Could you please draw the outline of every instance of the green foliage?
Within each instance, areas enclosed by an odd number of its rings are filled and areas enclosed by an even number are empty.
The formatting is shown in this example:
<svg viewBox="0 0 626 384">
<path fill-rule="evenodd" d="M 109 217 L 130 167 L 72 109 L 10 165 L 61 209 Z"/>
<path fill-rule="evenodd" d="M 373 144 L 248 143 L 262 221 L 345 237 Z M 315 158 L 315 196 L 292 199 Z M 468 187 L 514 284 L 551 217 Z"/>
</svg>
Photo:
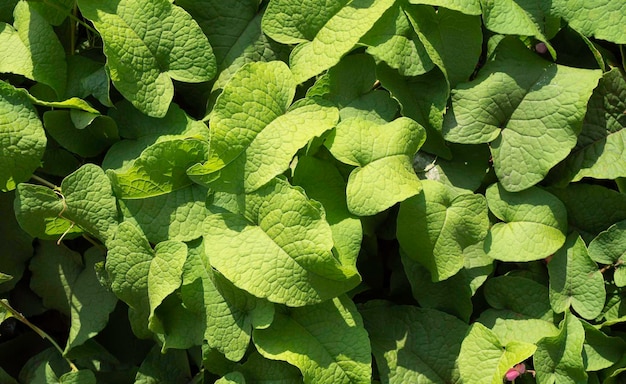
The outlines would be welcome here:
<svg viewBox="0 0 626 384">
<path fill-rule="evenodd" d="M 626 134 L 626 6 L 623 1 L 437 0 L 113 0 L 4 0 L 0 6 L 0 241 L 0 383 L 384 383 L 501 383 L 514 377 L 521 383 L 620 383 L 626 376 Z"/>
</svg>

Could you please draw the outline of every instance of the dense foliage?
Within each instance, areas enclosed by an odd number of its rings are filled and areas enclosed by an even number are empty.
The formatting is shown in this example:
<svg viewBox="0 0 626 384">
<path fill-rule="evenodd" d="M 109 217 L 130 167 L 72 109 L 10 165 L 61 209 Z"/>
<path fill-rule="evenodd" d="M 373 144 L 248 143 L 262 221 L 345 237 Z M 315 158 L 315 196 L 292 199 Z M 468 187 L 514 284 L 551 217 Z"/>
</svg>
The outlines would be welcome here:
<svg viewBox="0 0 626 384">
<path fill-rule="evenodd" d="M 0 6 L 0 249 L 0 383 L 503 383 L 620 383 L 626 381 L 626 85 L 625 72 L 626 2 L 606 0 L 173 0 L 3 0 Z"/>
</svg>

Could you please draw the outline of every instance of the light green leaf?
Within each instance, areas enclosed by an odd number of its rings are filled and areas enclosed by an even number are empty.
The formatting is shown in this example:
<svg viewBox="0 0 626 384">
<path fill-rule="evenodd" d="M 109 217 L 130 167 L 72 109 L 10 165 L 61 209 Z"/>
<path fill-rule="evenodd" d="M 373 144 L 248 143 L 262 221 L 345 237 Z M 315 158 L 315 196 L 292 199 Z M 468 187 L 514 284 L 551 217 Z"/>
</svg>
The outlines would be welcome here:
<svg viewBox="0 0 626 384">
<path fill-rule="evenodd" d="M 409 0 L 409 3 L 414 4 L 426 4 L 441 7 L 443 7 L 470 15 L 480 15 L 481 13 L 480 0 Z"/>
<path fill-rule="evenodd" d="M 554 317 L 550 304 L 548 287 L 540 284 L 533 280 L 527 278 L 516 276 L 499 276 L 488 280 L 485 284 L 484 289 L 485 297 L 490 306 L 496 309 L 507 309 L 521 315 L 552 322 Z"/>
<path fill-rule="evenodd" d="M 211 80 L 216 75 L 216 62 L 210 44 L 198 25 L 187 12 L 165 0 L 120 0 L 104 3 L 94 0 L 79 0 L 78 5 L 83 16 L 91 20 L 104 41 L 104 52 L 107 57 L 107 69 L 113 83 L 123 96 L 144 113 L 154 117 L 166 116 L 174 91 L 172 80 L 187 82 L 199 82 Z"/>
<path fill-rule="evenodd" d="M 167 240 L 188 241 L 195 239 L 203 235 L 202 223 L 210 213 L 206 207 L 207 189 L 198 185 L 191 186 L 174 191 L 164 195 L 141 199 L 118 200 L 124 214 L 125 220 L 134 221 L 142 230 L 149 241 L 155 243 Z"/>
<path fill-rule="evenodd" d="M 394 4 L 394 0 L 353 0 L 334 13 L 317 32 L 312 41 L 303 42 L 294 49 L 290 56 L 290 66 L 297 83 L 301 83 L 314 76 L 330 68 L 339 62 L 342 56 L 349 52 L 374 25 L 379 18 Z"/>
<path fill-rule="evenodd" d="M 7 24 L 0 22 L 0 72 L 15 73 L 50 86 L 58 96 L 63 95 L 66 84 L 67 69 L 64 50 L 53 29 L 42 15 L 35 10 L 32 3 L 23 1 L 17 4 L 14 10 L 14 28 Z"/>
<path fill-rule="evenodd" d="M 498 34 L 509 35 L 531 36 L 545 44 L 552 57 L 556 58 L 556 52 L 548 40 L 553 38 L 560 28 L 560 20 L 550 12 L 550 3 L 546 3 L 529 0 L 480 0 L 482 8 L 485 27 Z"/>
<path fill-rule="evenodd" d="M 522 191 L 542 180 L 550 169 L 567 156 L 576 143 L 576 138 L 581 128 L 587 102 L 601 75 L 601 71 L 567 67 L 544 61 L 525 47 L 520 41 L 506 37 L 499 45 L 493 61 L 487 64 L 473 81 L 459 85 L 452 93 L 452 108 L 445 116 L 443 129 L 445 138 L 450 141 L 471 144 L 491 142 L 491 149 L 495 171 L 502 185 L 509 191 Z M 552 148 L 538 153 L 534 148 Z"/>
<path fill-rule="evenodd" d="M 236 287 L 229 281 L 211 268 L 210 261 L 204 251 L 205 244 L 197 241 L 197 245 L 190 247 L 189 255 L 183 269 L 183 282 L 181 288 L 181 295 L 184 305 L 195 313 L 200 314 L 205 339 L 211 347 L 216 349 L 225 355 L 228 360 L 237 361 L 242 359 L 248 348 L 253 328 L 265 328 L 271 323 L 274 315 L 273 305 L 265 300 L 257 298 Z"/>
<path fill-rule="evenodd" d="M 423 126 L 427 133 L 426 140 L 421 149 L 427 152 L 435 154 L 444 158 L 450 158 L 450 151 L 443 138 L 441 130 L 443 122 L 443 118 L 449 91 L 447 81 L 444 75 L 439 69 L 435 69 L 423 75 L 415 77 L 404 77 L 397 72 L 384 65 L 379 65 L 375 71 L 381 83 L 400 104 L 402 115 L 411 118 Z M 428 88 L 428 92 L 423 91 Z"/>
<path fill-rule="evenodd" d="M 85 127 L 81 128 L 76 127 L 72 120 L 72 112 L 64 110 L 55 110 L 45 112 L 43 116 L 44 125 L 47 133 L 59 143 L 64 148 L 82 157 L 94 157 L 100 154 L 114 143 L 119 140 L 116 123 L 109 117 L 105 116 L 98 116 L 92 119 Z"/>
<path fill-rule="evenodd" d="M 587 111 L 577 143 L 570 154 L 557 169 L 563 169 L 566 180 L 578 181 L 585 177 L 590 177 L 598 179 L 613 179 L 626 176 L 626 166 L 622 160 L 626 157 L 626 108 L 626 81 L 617 67 L 603 75 L 588 104 Z"/>
<path fill-rule="evenodd" d="M 582 317 L 586 319 L 595 319 L 601 312 L 605 303 L 606 295 L 603 276 L 596 264 L 589 256 L 584 242 L 576 232 L 568 237 L 565 244 L 559 251 L 555 253 L 548 265 L 548 270 L 550 277 L 550 303 L 555 312 L 560 313 L 566 311 L 570 306 Z"/>
<path fill-rule="evenodd" d="M 291 306 L 300 306 L 317 303 L 339 295 L 358 285 L 359 277 L 353 266 L 342 266 L 331 252 L 333 245 L 332 232 L 324 217 L 324 212 L 318 202 L 310 200 L 299 190 L 278 178 L 245 197 L 243 214 L 225 213 L 209 216 L 205 222 L 206 233 L 204 237 L 207 253 L 213 266 L 236 286 L 256 296 Z"/>
<path fill-rule="evenodd" d="M 24 89 L 19 89 L 19 91 L 25 94 L 30 100 L 33 104 L 46 107 L 53 108 L 66 108 L 72 110 L 78 110 L 87 112 L 99 115 L 101 113 L 96 109 L 95 109 L 87 102 L 81 99 L 76 97 L 72 97 L 65 100 L 59 101 L 53 101 L 43 100 L 36 97 L 32 95 Z"/>
<path fill-rule="evenodd" d="M 360 220 L 349 212 L 345 194 L 346 182 L 333 164 L 313 157 L 306 156 L 299 158 L 293 177 L 293 184 L 303 187 L 308 197 L 323 204 L 326 215 L 326 219 L 331 228 L 334 246 L 341 264 L 345 266 L 352 266 L 357 274 L 356 263 L 363 236 L 362 226 Z"/>
<path fill-rule="evenodd" d="M 44 17 L 51 24 L 55 26 L 61 25 L 71 12 L 74 5 L 74 0 L 48 0 L 40 2 L 32 2 L 31 7 Z"/>
<path fill-rule="evenodd" d="M 0 81 L 0 191 L 5 192 L 15 189 L 18 183 L 28 180 L 35 169 L 39 167 L 45 150 L 47 141 L 43 127 L 34 108 L 24 94 L 7 83 Z"/>
<path fill-rule="evenodd" d="M 209 146 L 207 142 L 203 140 L 181 138 L 157 142 L 142 151 L 140 156 L 120 170 L 106 170 L 118 197 L 124 199 L 138 199 L 159 196 L 190 186 L 192 182 L 186 173 L 187 169 L 194 164 L 205 160 L 208 156 Z"/>
<path fill-rule="evenodd" d="M 187 247 L 184 243 L 176 241 L 165 241 L 156 245 L 154 252 L 154 257 L 150 263 L 148 274 L 148 295 L 150 307 L 150 328 L 153 329 L 154 313 L 156 309 L 163 301 L 168 296 L 179 288 L 182 283 L 183 266 L 187 256 Z"/>
<path fill-rule="evenodd" d="M 104 261 L 104 252 L 95 247 L 86 251 L 84 256 L 85 260 L 84 268 L 76 278 L 67 292 L 71 322 L 68 338 L 64 353 L 68 353 L 72 349 L 83 344 L 88 340 L 97 335 L 107 325 L 109 318 L 117 303 L 117 298 L 106 288 L 100 282 L 95 270 L 96 264 Z"/>
<path fill-rule="evenodd" d="M 565 241 L 565 233 L 567 229 L 567 214 L 564 206 L 555 196 L 535 186 L 521 192 L 507 192 L 500 183 L 489 186 L 485 194 L 490 211 L 501 221 L 492 226 L 485 240 L 485 250 L 489 256 L 497 260 L 508 261 L 529 261 L 542 259 L 548 257 L 559 249 Z"/>
<path fill-rule="evenodd" d="M 561 323 L 559 335 L 552 337 L 547 337 L 543 339 L 538 343 L 536 352 L 533 359 L 538 384 L 557 383 L 572 383 L 580 384 L 587 383 L 587 375 L 585 371 L 582 354 L 585 334 L 581 321 L 576 318 L 572 313 L 566 311 L 565 318 Z"/>
<path fill-rule="evenodd" d="M 253 340 L 259 352 L 267 358 L 286 361 L 299 368 L 303 375 L 305 384 L 321 382 L 367 384 L 371 383 L 371 356 L 369 339 L 360 315 L 353 302 L 344 295 L 319 304 L 298 308 L 285 308 L 284 312 L 277 312 L 274 321 L 267 329 L 257 329 L 253 331 Z"/>
<path fill-rule="evenodd" d="M 81 370 L 69 372 L 63 375 L 59 379 L 59 384 L 96 384 L 96 378 L 94 374 L 91 370 Z"/>
<path fill-rule="evenodd" d="M 586 371 L 598 371 L 610 367 L 616 363 L 626 355 L 626 343 L 622 338 L 618 337 L 608 336 L 585 321 L 581 321 L 585 332 L 585 341 L 583 345 L 583 360 Z"/>
<path fill-rule="evenodd" d="M 390 121 L 396 116 L 398 107 L 396 102 L 390 98 L 388 92 L 377 88 L 375 84 L 377 80 L 375 61 L 367 54 L 355 54 L 344 57 L 339 63 L 318 79 L 316 83 L 307 90 L 307 96 L 311 97 L 320 96 L 332 102 L 338 107 L 341 120 L 345 120 L 354 117 L 358 117 L 382 123 Z"/>
<path fill-rule="evenodd" d="M 571 1 L 567 0 L 558 0 L 551 3 L 552 12 L 566 20 L 571 27 L 584 35 L 589 37 L 593 36 L 597 39 L 605 40 L 620 44 L 626 44 L 626 4 L 620 1 L 600 0 L 595 0 L 584 2 L 580 0 Z"/>
<path fill-rule="evenodd" d="M 490 329 L 497 337 L 500 342 L 505 345 L 511 342 L 522 342 L 532 344 L 536 344 L 543 338 L 557 335 L 559 332 L 558 328 L 554 325 L 553 320 L 547 321 L 542 319 L 534 318 L 506 309 L 488 309 L 481 313 L 477 321 Z"/>
<path fill-rule="evenodd" d="M 474 194 L 459 194 L 452 188 L 438 182 L 425 179 L 422 183 L 422 193 L 402 202 L 398 214 L 397 237 L 401 247 L 405 252 L 407 256 L 417 261 L 429 270 L 433 282 L 445 280 L 458 272 L 464 265 L 464 249 L 483 240 L 487 234 L 489 227 L 489 222 L 486 201 L 482 195 Z"/>
<path fill-rule="evenodd" d="M 529 343 L 513 341 L 503 345 L 494 333 L 480 323 L 474 323 L 462 343 L 460 353 L 458 357 L 458 366 L 460 373 L 461 381 L 471 383 L 501 384 L 508 369 L 530 357 L 536 351 L 536 346 Z"/>
<path fill-rule="evenodd" d="M 624 264 L 626 261 L 626 219 L 613 225 L 605 231 L 600 233 L 589 245 L 588 252 L 591 259 L 596 262 L 611 265 L 615 267 L 614 277 L 615 284 L 619 287 L 626 286 L 626 267 Z"/>
<path fill-rule="evenodd" d="M 397 384 L 408 383 L 432 383 L 459 382 L 459 373 L 455 361 L 461 343 L 467 330 L 467 325 L 453 316 L 435 310 L 406 306 L 398 306 L 382 301 L 371 301 L 359 309 L 370 337 L 373 353 L 383 383 Z"/>
<path fill-rule="evenodd" d="M 185 350 L 169 350 L 165 353 L 161 353 L 157 344 L 150 351 L 142 363 L 137 372 L 134 383 L 139 384 L 174 383 L 179 384 L 188 383 L 191 379 L 189 364 Z"/>
<path fill-rule="evenodd" d="M 348 208 L 355 215 L 366 216 L 378 213 L 420 192 L 421 185 L 412 167 L 411 161 L 412 157 L 425 140 L 425 131 L 418 123 L 408 118 L 402 117 L 383 125 L 359 118 L 343 120 L 329 136 L 325 144 L 337 159 L 347 164 L 357 166 L 350 175 L 346 191 Z"/>
<path fill-rule="evenodd" d="M 482 39 L 481 18 L 444 8 L 435 10 L 432 6 L 406 6 L 405 12 L 412 25 L 433 62 L 442 71 L 451 87 L 455 87 L 458 83 L 467 81 L 475 69 L 482 50 L 481 43 Z"/>
<path fill-rule="evenodd" d="M 239 372 L 231 372 L 216 381 L 215 380 L 215 384 L 245 384 L 246 382 L 244 375 Z"/>
<path fill-rule="evenodd" d="M 434 65 L 426 52 L 424 47 L 413 29 L 400 5 L 394 5 L 383 14 L 369 32 L 368 32 L 361 38 L 360 43 L 367 46 L 367 53 L 374 57 L 378 63 L 384 62 L 390 67 L 396 70 L 403 76 L 415 76 L 423 74 L 431 70 Z"/>
</svg>

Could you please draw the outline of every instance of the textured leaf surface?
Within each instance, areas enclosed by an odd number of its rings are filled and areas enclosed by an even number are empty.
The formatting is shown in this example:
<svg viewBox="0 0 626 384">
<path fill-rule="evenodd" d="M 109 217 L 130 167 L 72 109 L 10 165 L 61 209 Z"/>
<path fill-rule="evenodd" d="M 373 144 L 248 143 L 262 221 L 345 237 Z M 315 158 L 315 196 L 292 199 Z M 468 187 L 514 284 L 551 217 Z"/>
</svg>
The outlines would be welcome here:
<svg viewBox="0 0 626 384">
<path fill-rule="evenodd" d="M 477 321 L 490 329 L 497 337 L 500 342 L 505 345 L 511 342 L 522 342 L 532 344 L 537 344 L 542 338 L 556 335 L 560 332 L 554 324 L 552 319 L 548 321 L 531 317 L 506 309 L 488 309 L 481 313 Z"/>
<path fill-rule="evenodd" d="M 431 309 L 425 309 L 409 306 L 396 306 L 390 303 L 381 301 L 371 301 L 359 309 L 361 313 L 372 344 L 372 349 L 381 377 L 381 382 L 395 384 L 413 382 L 428 383 L 459 382 L 459 373 L 455 361 L 468 326 L 453 316 Z"/>
<path fill-rule="evenodd" d="M 589 256 L 584 242 L 578 234 L 571 234 L 562 249 L 556 252 L 548 265 L 548 269 L 550 276 L 550 303 L 555 312 L 560 313 L 566 310 L 571 306 L 580 316 L 586 319 L 594 319 L 602 312 L 606 296 L 604 279 L 596 264 Z"/>
<path fill-rule="evenodd" d="M 135 378 L 135 384 L 169 383 L 176 384 L 188 383 L 191 378 L 189 369 L 189 365 L 185 351 L 181 350 L 171 350 L 164 354 L 159 349 L 158 345 L 152 348 L 139 368 Z"/>
<path fill-rule="evenodd" d="M 371 383 L 371 354 L 369 340 L 360 315 L 353 302 L 344 295 L 320 304 L 299 308 L 287 309 L 284 313 L 277 312 L 274 320 L 268 329 L 253 330 L 253 340 L 258 350 L 264 357 L 285 361 L 299 368 L 304 377 L 304 383 L 330 382 L 335 383 Z"/>
<path fill-rule="evenodd" d="M 483 240 L 487 234 L 489 227 L 486 202 L 483 196 L 472 194 L 459 194 L 450 187 L 435 181 L 425 180 L 422 183 L 422 193 L 401 203 L 398 215 L 397 236 L 400 245 L 407 255 L 422 264 L 430 271 L 433 281 L 439 281 L 444 280 L 456 274 L 464 265 L 464 249 Z"/>
<path fill-rule="evenodd" d="M 15 7 L 14 13 L 15 19 L 14 28 L 7 24 L 0 22 L 0 71 L 22 75 L 28 78 L 45 84 L 53 88 L 58 96 L 63 95 L 66 84 L 66 69 L 65 52 L 53 29 L 41 14 L 35 10 L 35 6 L 30 2 L 19 2 Z"/>
<path fill-rule="evenodd" d="M 626 286 L 626 267 L 623 265 L 626 260 L 626 221 L 621 221 L 609 227 L 606 231 L 600 233 L 589 245 L 588 253 L 592 260 L 599 263 L 611 265 L 615 266 L 614 278 L 615 284 L 619 287 Z"/>
<path fill-rule="evenodd" d="M 425 133 L 423 128 L 412 119 L 401 117 L 390 123 L 382 125 L 358 118 L 343 120 L 329 136 L 325 144 L 338 160 L 357 167 L 350 175 L 346 191 L 348 208 L 353 214 L 364 216 L 372 215 L 382 211 L 397 203 L 420 192 L 421 184 L 414 173 L 411 163 L 412 156 L 425 140 Z"/>
<path fill-rule="evenodd" d="M 495 171 L 502 185 L 509 191 L 522 191 L 542 180 L 550 169 L 566 157 L 575 145 L 577 135 L 580 131 L 587 102 L 601 75 L 600 71 L 571 68 L 544 61 L 523 46 L 520 42 L 506 38 L 499 45 L 495 60 L 486 65 L 472 82 L 461 84 L 452 94 L 452 108 L 444 120 L 444 136 L 449 141 L 472 144 L 490 142 Z M 549 148 L 552 150 L 536 152 L 534 148 Z"/>
<path fill-rule="evenodd" d="M 79 0 L 78 4 L 83 15 L 92 21 L 104 41 L 104 52 L 107 57 L 107 67 L 112 81 L 121 94 L 143 112 L 150 116 L 159 117 L 165 116 L 174 93 L 173 80 L 188 82 L 198 82 L 207 81 L 214 77 L 216 72 L 216 62 L 209 42 L 196 22 L 182 9 L 165 0 L 150 1 L 146 0 L 138 1 L 120 0 L 104 3 L 93 0 Z"/>
<path fill-rule="evenodd" d="M 498 384 L 502 382 L 505 374 L 508 369 L 528 358 L 535 352 L 536 348 L 533 344 L 515 341 L 502 345 L 495 334 L 480 323 L 474 323 L 462 343 L 458 361 L 461 381 L 471 383 Z"/>
<path fill-rule="evenodd" d="M 485 297 L 490 306 L 496 309 L 508 309 L 516 313 L 530 317 L 547 321 L 553 321 L 553 313 L 550 304 L 548 287 L 528 278 L 516 276 L 500 276 L 488 280 L 484 287 Z"/>
<path fill-rule="evenodd" d="M 584 35 L 589 36 L 593 36 L 598 39 L 606 40 L 621 44 L 626 44 L 626 6 L 623 2 L 606 0 L 594 0 L 586 2 L 581 1 L 575 2 L 570 2 L 566 0 L 560 0 L 552 2 L 552 8 L 554 12 L 565 19 L 571 27 L 577 30 Z"/>
<path fill-rule="evenodd" d="M 481 11 L 480 0 L 409 0 L 410 3 L 415 4 L 424 4 L 443 7 L 461 12 L 465 14 L 472 15 L 480 15 Z"/>
<path fill-rule="evenodd" d="M 586 371 L 596 371 L 607 368 L 616 363 L 626 354 L 626 342 L 621 338 L 612 336 L 608 336 L 587 322 L 581 321 L 585 332 L 585 341 L 583 345 L 583 360 Z"/>
<path fill-rule="evenodd" d="M 329 69 L 340 61 L 341 57 L 350 51 L 384 13 L 388 9 L 394 4 L 394 0 L 353 0 L 340 9 L 326 21 L 322 28 L 318 31 L 312 41 L 303 42 L 294 49 L 290 56 L 290 66 L 297 83 L 301 83 L 325 70 Z"/>
<path fill-rule="evenodd" d="M 626 155 L 626 107 L 626 81 L 618 69 L 615 68 L 605 74 L 590 99 L 580 135 L 576 145 L 562 165 L 569 180 L 578 181 L 584 177 L 591 177 L 599 179 L 613 179 L 626 176 L 626 166 L 623 160 Z"/>
<path fill-rule="evenodd" d="M 104 116 L 91 117 L 91 120 L 83 127 L 76 127 L 72 119 L 73 113 L 70 111 L 56 110 L 44 113 L 43 119 L 46 130 L 54 139 L 66 149 L 83 157 L 95 157 L 101 153 L 119 139 L 117 132 L 117 127 L 115 123 L 111 118 Z"/>
<path fill-rule="evenodd" d="M 162 303 L 165 298 L 179 288 L 182 283 L 183 266 L 187 256 L 187 247 L 184 243 L 175 241 L 165 241 L 158 244 L 155 248 L 154 253 L 154 257 L 150 263 L 148 274 L 148 293 L 150 308 L 150 317 L 149 321 L 152 323 L 155 309 Z"/>
<path fill-rule="evenodd" d="M 538 383 L 587 383 L 587 375 L 584 368 L 582 355 L 585 336 L 584 330 L 580 320 L 570 313 L 566 312 L 565 318 L 561 323 L 559 335 L 545 338 L 538 343 L 536 352 L 533 358 Z"/>
<path fill-rule="evenodd" d="M 492 226 L 485 240 L 485 252 L 494 259 L 506 261 L 529 261 L 545 258 L 557 251 L 565 241 L 565 233 L 567 226 L 567 214 L 564 206 L 555 196 L 536 187 L 531 188 L 521 192 L 507 192 L 501 184 L 494 184 L 487 189 L 486 196 L 490 211 L 501 221 Z"/>
<path fill-rule="evenodd" d="M 275 180 L 251 194 L 245 196 L 245 210 L 244 214 L 226 213 L 209 216 L 205 222 L 206 233 L 204 237 L 207 253 L 210 257 L 211 265 L 237 286 L 258 297 L 266 298 L 270 301 L 295 306 L 318 303 L 345 292 L 357 284 L 359 277 L 353 267 L 341 265 L 331 252 L 333 246 L 332 233 L 319 204 L 310 200 L 298 189 L 279 179 Z"/>
<path fill-rule="evenodd" d="M 34 171 L 39 166 L 44 153 L 47 141 L 43 127 L 34 108 L 26 96 L 5 82 L 0 81 L 0 191 L 4 192 L 15 189 L 18 183 L 28 180 Z"/>
</svg>

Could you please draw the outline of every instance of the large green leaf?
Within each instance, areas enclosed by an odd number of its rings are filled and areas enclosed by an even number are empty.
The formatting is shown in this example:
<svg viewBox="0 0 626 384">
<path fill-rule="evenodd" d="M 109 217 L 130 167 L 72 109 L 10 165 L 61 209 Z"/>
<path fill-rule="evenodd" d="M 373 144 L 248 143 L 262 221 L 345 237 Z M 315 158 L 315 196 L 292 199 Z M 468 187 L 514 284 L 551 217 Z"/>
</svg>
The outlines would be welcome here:
<svg viewBox="0 0 626 384">
<path fill-rule="evenodd" d="M 626 167 L 623 160 L 626 155 L 626 113 L 626 81 L 619 69 L 615 68 L 605 74 L 590 99 L 587 108 L 587 113 L 583 122 L 582 130 L 578 138 L 577 143 L 570 154 L 557 169 L 563 173 L 565 180 L 578 181 L 584 177 L 591 177 L 599 179 L 614 179 L 618 177 L 626 177 Z"/>
<path fill-rule="evenodd" d="M 565 317 L 560 326 L 560 332 L 557 336 L 543 338 L 538 344 L 536 353 L 533 358 L 534 366 L 536 371 L 537 383 L 542 384 L 553 383 L 580 384 L 587 383 L 587 375 L 585 371 L 582 354 L 585 334 L 581 321 L 576 318 L 572 313 L 566 312 Z"/>
<path fill-rule="evenodd" d="M 400 245 L 407 255 L 420 263 L 429 270 L 433 281 L 439 281 L 444 280 L 456 274 L 464 266 L 464 249 L 483 240 L 487 234 L 489 227 L 486 201 L 482 195 L 472 194 L 460 194 L 450 187 L 435 181 L 422 180 L 422 193 L 401 203 L 398 215 L 397 236 Z"/>
<path fill-rule="evenodd" d="M 49 86 L 56 92 L 57 96 L 63 95 L 65 91 L 67 71 L 64 50 L 53 29 L 41 14 L 35 10 L 32 2 L 20 2 L 15 6 L 14 13 L 15 19 L 14 28 L 7 24 L 0 22 L 0 72 L 19 74 Z"/>
<path fill-rule="evenodd" d="M 103 39 L 108 71 L 114 85 L 126 99 L 143 112 L 150 116 L 159 117 L 166 116 L 174 91 L 172 80 L 188 82 L 197 82 L 208 81 L 216 75 L 216 62 L 209 42 L 196 22 L 182 9 L 166 0 L 117 0 L 104 3 L 94 0 L 79 0 L 78 5 L 83 16 L 91 20 Z"/>
<path fill-rule="evenodd" d="M 286 181 L 275 179 L 252 194 L 246 195 L 242 214 L 225 213 L 209 216 L 205 222 L 206 232 L 204 238 L 211 264 L 236 286 L 258 297 L 266 298 L 273 302 L 296 306 L 318 303 L 336 296 L 354 287 L 359 281 L 359 275 L 352 265 L 343 266 L 331 252 L 333 246 L 332 231 L 325 219 L 323 210 L 319 203 L 310 200 L 298 189 L 290 186 Z"/>
<path fill-rule="evenodd" d="M 585 341 L 583 345 L 583 360 L 586 371 L 598 371 L 609 367 L 615 364 L 626 355 L 626 343 L 622 338 L 614 336 L 608 336 L 604 333 L 585 321 L 581 321 L 585 332 Z"/>
<path fill-rule="evenodd" d="M 157 307 L 162 304 L 163 300 L 179 288 L 182 283 L 183 266 L 187 257 L 187 248 L 186 244 L 176 241 L 165 241 L 158 244 L 154 250 L 154 257 L 150 263 L 148 274 L 148 296 L 150 307 L 150 328 L 153 329 L 154 313 Z"/>
<path fill-rule="evenodd" d="M 409 118 L 401 117 L 387 124 L 380 124 L 359 118 L 343 120 L 329 136 L 325 144 L 333 155 L 339 160 L 347 164 L 357 166 L 350 175 L 346 191 L 348 208 L 355 215 L 366 216 L 378 213 L 420 192 L 421 184 L 413 170 L 411 161 L 412 157 L 426 139 L 424 129 L 417 123 Z"/>
<path fill-rule="evenodd" d="M 508 309 L 518 314 L 547 321 L 553 321 L 554 314 L 551 308 L 549 298 L 549 291 L 547 287 L 533 280 L 524 277 L 514 276 L 500 276 L 488 280 L 484 287 L 485 297 L 490 306 L 496 309 Z"/>
<path fill-rule="evenodd" d="M 474 323 L 463 340 L 458 358 L 458 366 L 462 382 L 473 383 L 497 384 L 502 383 L 506 372 L 516 364 L 522 362 L 533 354 L 536 349 L 535 345 L 528 343 L 516 341 L 512 341 L 503 345 L 494 333 L 480 323 Z"/>
<path fill-rule="evenodd" d="M 18 183 L 28 180 L 34 171 L 39 166 L 45 150 L 47 141 L 43 127 L 33 106 L 25 95 L 0 79 L 0 191 L 4 192 L 15 189 Z"/>
<path fill-rule="evenodd" d="M 555 312 L 560 313 L 566 311 L 570 306 L 582 317 L 586 319 L 595 319 L 602 311 L 606 297 L 604 279 L 596 264 L 589 256 L 584 242 L 576 232 L 568 237 L 565 244 L 559 251 L 555 253 L 548 265 L 548 270 L 550 277 L 550 303 Z"/>
<path fill-rule="evenodd" d="M 490 329 L 497 337 L 500 342 L 505 345 L 511 342 L 522 342 L 531 344 L 535 344 L 545 337 L 558 335 L 559 329 L 554 325 L 553 320 L 548 321 L 527 316 L 511 310 L 503 309 L 488 309 L 482 312 L 477 321 Z"/>
<path fill-rule="evenodd" d="M 265 329 L 257 329 L 253 331 L 253 340 L 260 353 L 267 358 L 286 361 L 299 368 L 303 375 L 305 384 L 327 382 L 342 384 L 371 383 L 371 350 L 367 332 L 363 326 L 363 321 L 353 302 L 344 295 L 319 304 L 297 308 L 289 308 L 277 313 L 271 325 Z"/>
<path fill-rule="evenodd" d="M 185 351 L 181 350 L 170 350 L 166 353 L 161 352 L 156 344 L 150 351 L 142 363 L 137 372 L 134 383 L 139 384 L 167 383 L 178 384 L 188 383 L 191 378 L 189 365 Z"/>
<path fill-rule="evenodd" d="M 580 0 L 571 1 L 567 0 L 556 0 L 551 3 L 551 7 L 553 12 L 567 21 L 570 26 L 578 31 L 583 35 L 603 40 L 607 40 L 619 44 L 626 44 L 626 4 L 620 1 L 600 0 L 593 0 L 584 2 Z"/>
<path fill-rule="evenodd" d="M 521 192 L 507 192 L 501 184 L 494 184 L 488 188 L 485 195 L 491 212 L 501 221 L 492 226 L 485 240 L 485 252 L 494 259 L 505 261 L 527 261 L 536 260 L 548 257 L 560 248 L 565 241 L 565 234 L 567 227 L 567 216 L 565 208 L 558 198 L 536 186 Z"/>
<path fill-rule="evenodd" d="M 626 286 L 626 267 L 624 264 L 626 261 L 626 219 L 613 225 L 606 230 L 602 232 L 594 239 L 590 242 L 588 252 L 590 257 L 593 261 L 604 264 L 613 265 L 615 269 L 613 277 L 616 285 L 620 287 Z"/>
<path fill-rule="evenodd" d="M 360 309 L 366 328 L 370 335 L 372 349 L 381 377 L 381 382 L 390 384 L 413 383 L 428 383 L 459 382 L 459 373 L 455 360 L 459 353 L 459 349 L 467 330 L 467 325 L 453 316 L 431 309 L 425 309 L 409 306 L 398 306 L 382 301 L 370 301 Z"/>
<path fill-rule="evenodd" d="M 78 111 L 55 110 L 45 112 L 43 116 L 43 121 L 47 133 L 66 149 L 82 157 L 95 157 L 101 153 L 119 139 L 116 124 L 112 119 L 106 116 L 94 115 L 84 112 Z M 81 127 L 77 127 L 71 118 L 77 114 L 87 115 L 90 119 L 86 125 Z"/>
<path fill-rule="evenodd" d="M 446 115 L 444 122 L 444 137 L 449 141 L 472 144 L 491 142 L 491 149 L 495 171 L 502 185 L 509 191 L 520 191 L 528 188 L 542 180 L 551 168 L 566 157 L 575 145 L 577 136 L 581 129 L 587 102 L 601 75 L 601 71 L 566 67 L 545 61 L 530 51 L 518 40 L 506 38 L 499 44 L 494 60 L 487 64 L 473 81 L 459 85 L 452 93 L 452 108 Z M 537 152 L 536 148 L 551 148 Z"/>
</svg>

